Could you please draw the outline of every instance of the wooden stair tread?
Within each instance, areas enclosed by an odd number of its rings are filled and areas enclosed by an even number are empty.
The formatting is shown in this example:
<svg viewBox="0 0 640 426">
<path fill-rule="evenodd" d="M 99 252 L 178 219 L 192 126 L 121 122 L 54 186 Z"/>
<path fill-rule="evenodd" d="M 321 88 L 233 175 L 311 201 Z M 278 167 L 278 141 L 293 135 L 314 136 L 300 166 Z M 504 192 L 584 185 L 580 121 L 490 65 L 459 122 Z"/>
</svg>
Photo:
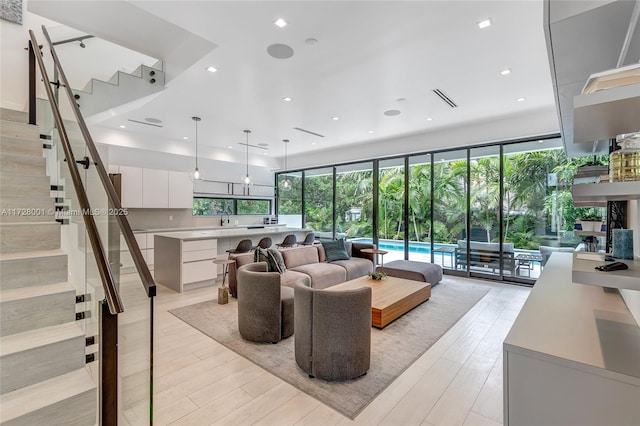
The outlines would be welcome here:
<svg viewBox="0 0 640 426">
<path fill-rule="evenodd" d="M 59 293 L 73 291 L 75 294 L 75 290 L 69 283 L 65 282 L 63 283 L 58 283 L 36 286 L 23 287 L 19 288 L 3 290 L 0 291 L 0 302 L 9 302 L 17 300 L 35 297 L 51 295 Z"/>
<path fill-rule="evenodd" d="M 16 260 L 31 259 L 47 257 L 65 256 L 67 253 L 60 249 L 53 249 L 51 250 L 36 250 L 20 252 L 4 253 L 0 253 L 0 261 L 7 261 Z"/>
<path fill-rule="evenodd" d="M 2 337 L 0 348 L 0 356 L 5 356 L 27 350 L 32 348 L 39 347 L 54 343 L 62 340 L 66 340 L 80 337 L 84 338 L 84 332 L 75 321 L 25 332 Z"/>
<path fill-rule="evenodd" d="M 96 389 L 96 385 L 86 369 L 83 368 L 4 394 L 0 396 L 0 405 L 2 405 L 2 410 L 0 410 L 0 423 L 4 423 L 44 407 L 63 401 L 76 395 Z"/>
</svg>

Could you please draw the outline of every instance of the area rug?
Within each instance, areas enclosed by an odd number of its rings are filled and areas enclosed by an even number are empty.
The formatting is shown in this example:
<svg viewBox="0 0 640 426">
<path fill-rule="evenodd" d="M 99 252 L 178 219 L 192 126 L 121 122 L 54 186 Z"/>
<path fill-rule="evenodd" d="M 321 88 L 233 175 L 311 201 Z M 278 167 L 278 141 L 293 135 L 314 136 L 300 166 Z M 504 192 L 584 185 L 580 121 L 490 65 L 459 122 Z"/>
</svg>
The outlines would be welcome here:
<svg viewBox="0 0 640 426">
<path fill-rule="evenodd" d="M 367 375 L 346 382 L 330 382 L 311 378 L 297 366 L 294 356 L 294 335 L 276 344 L 258 344 L 243 340 L 238 332 L 236 299 L 230 299 L 228 304 L 218 305 L 216 299 L 171 310 L 172 314 L 225 346 L 349 418 L 353 419 L 388 386 L 448 330 L 489 291 L 489 287 L 479 284 L 473 280 L 446 276 L 441 283 L 433 288 L 431 298 L 427 301 L 380 330 L 372 328 L 371 365 Z"/>
</svg>

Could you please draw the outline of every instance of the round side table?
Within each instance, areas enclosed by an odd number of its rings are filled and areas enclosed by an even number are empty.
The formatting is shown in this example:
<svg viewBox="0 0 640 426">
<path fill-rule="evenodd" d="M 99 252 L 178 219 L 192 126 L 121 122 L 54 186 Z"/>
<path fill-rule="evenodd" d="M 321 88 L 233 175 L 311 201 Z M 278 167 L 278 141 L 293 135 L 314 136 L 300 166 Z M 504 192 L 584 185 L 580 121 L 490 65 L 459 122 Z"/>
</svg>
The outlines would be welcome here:
<svg viewBox="0 0 640 426">
<path fill-rule="evenodd" d="M 361 252 L 369 254 L 373 254 L 380 255 L 381 257 L 381 268 L 383 271 L 384 267 L 384 256 L 389 252 L 387 251 L 375 248 L 371 248 L 371 249 L 366 248 L 360 250 Z"/>
<path fill-rule="evenodd" d="M 214 259 L 213 263 L 217 265 L 223 265 L 223 279 L 221 287 L 218 290 L 218 304 L 224 304 L 228 303 L 228 287 L 225 286 L 225 284 L 229 269 L 229 265 L 235 263 L 235 260 L 231 259 Z"/>
</svg>

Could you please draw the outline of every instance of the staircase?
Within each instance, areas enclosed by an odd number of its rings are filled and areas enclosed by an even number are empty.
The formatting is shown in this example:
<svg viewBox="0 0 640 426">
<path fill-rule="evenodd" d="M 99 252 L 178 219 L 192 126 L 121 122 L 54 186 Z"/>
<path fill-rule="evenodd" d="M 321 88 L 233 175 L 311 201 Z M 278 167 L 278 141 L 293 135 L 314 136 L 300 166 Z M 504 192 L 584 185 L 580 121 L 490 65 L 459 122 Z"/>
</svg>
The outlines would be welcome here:
<svg viewBox="0 0 640 426">
<path fill-rule="evenodd" d="M 165 73 L 159 69 L 142 65 L 130 74 L 120 71 L 116 72 L 107 82 L 91 78 L 82 90 L 73 90 L 74 96 L 85 118 L 108 110 L 115 107 L 158 93 L 164 89 L 165 79 Z"/>
<path fill-rule="evenodd" d="M 85 333 L 76 322 L 76 291 L 67 281 L 68 256 L 60 248 L 60 224 L 55 221 L 54 206 L 49 179 L 46 175 L 42 144 L 37 126 L 26 125 L 26 114 L 14 111 L 0 110 L 0 233 L 0 425 L 93 425 L 97 423 L 97 386 L 87 367 L 85 355 Z"/>
</svg>

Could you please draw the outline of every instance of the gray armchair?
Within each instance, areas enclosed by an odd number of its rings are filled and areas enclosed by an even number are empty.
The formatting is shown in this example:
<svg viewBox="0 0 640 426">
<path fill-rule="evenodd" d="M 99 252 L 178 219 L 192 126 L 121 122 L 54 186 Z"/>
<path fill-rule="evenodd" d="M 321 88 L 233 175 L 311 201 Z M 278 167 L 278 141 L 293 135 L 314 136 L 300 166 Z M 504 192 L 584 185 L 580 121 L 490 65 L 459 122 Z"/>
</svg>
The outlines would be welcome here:
<svg viewBox="0 0 640 426">
<path fill-rule="evenodd" d="M 312 377 L 328 380 L 346 380 L 365 375 L 370 366 L 371 338 L 371 288 L 365 287 L 353 290 L 337 291 L 315 289 L 297 284 L 294 289 L 295 299 L 295 356 L 297 364 Z"/>
<path fill-rule="evenodd" d="M 240 267 L 237 272 L 238 326 L 240 334 L 244 339 L 257 342 L 267 342 L 276 343 L 283 339 L 292 335 L 294 331 L 294 293 L 291 287 L 282 287 L 280 283 L 280 274 L 276 272 L 267 272 L 267 262 L 257 262 L 247 264 Z"/>
</svg>

